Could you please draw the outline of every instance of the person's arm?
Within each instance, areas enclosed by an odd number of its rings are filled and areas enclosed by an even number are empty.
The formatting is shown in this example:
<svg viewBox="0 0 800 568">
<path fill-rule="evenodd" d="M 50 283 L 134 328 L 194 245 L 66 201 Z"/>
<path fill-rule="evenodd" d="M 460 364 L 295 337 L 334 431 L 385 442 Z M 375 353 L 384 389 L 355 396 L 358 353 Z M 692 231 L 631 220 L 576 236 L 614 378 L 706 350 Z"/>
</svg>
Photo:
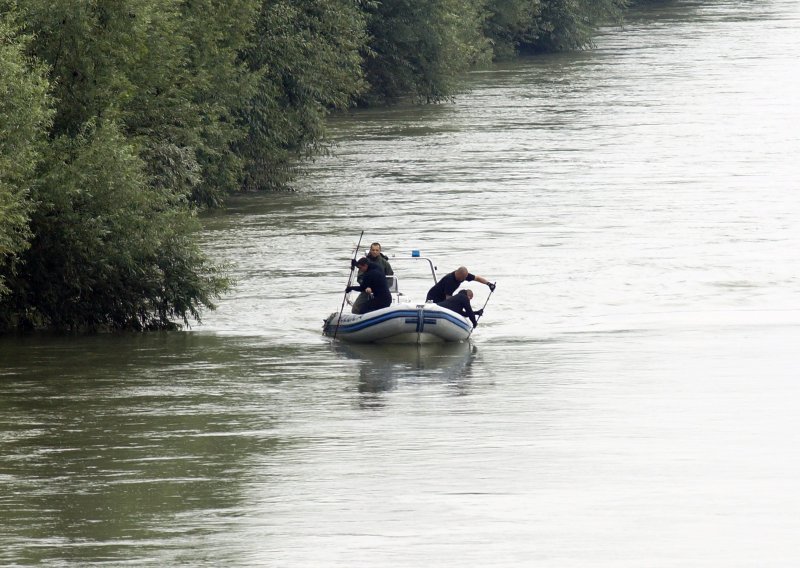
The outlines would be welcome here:
<svg viewBox="0 0 800 568">
<path fill-rule="evenodd" d="M 474 280 L 480 283 L 487 285 L 490 289 L 493 292 L 495 288 L 495 284 L 490 282 L 482 276 L 477 276 L 477 274 L 474 278 Z"/>
<path fill-rule="evenodd" d="M 366 273 L 359 273 L 358 284 L 349 286 L 346 288 L 346 292 L 356 291 L 361 292 L 366 291 L 368 284 Z"/>
<path fill-rule="evenodd" d="M 463 303 L 463 310 L 465 314 L 472 323 L 475 328 L 477 325 L 477 321 L 476 316 L 472 309 L 471 305 L 468 299 Z"/>
</svg>

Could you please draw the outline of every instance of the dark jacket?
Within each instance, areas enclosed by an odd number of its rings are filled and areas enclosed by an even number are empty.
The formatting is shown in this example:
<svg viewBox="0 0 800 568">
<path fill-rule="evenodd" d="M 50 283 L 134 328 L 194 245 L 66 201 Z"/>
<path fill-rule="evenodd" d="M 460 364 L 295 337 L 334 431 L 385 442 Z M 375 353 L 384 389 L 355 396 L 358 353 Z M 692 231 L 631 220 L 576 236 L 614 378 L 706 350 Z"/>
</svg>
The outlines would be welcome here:
<svg viewBox="0 0 800 568">
<path fill-rule="evenodd" d="M 380 252 L 379 255 L 374 258 L 367 254 L 366 257 L 368 261 L 377 264 L 383 271 L 386 276 L 390 276 L 394 274 L 391 266 L 389 262 L 387 257 Z M 363 279 L 363 275 L 359 272 L 357 276 L 357 282 L 361 283 Z"/>
<path fill-rule="evenodd" d="M 452 296 L 455 291 L 461 284 L 455 277 L 455 271 L 446 275 L 437 282 L 427 293 L 426 301 L 432 301 L 437 303 L 446 300 L 448 296 Z M 469 273 L 464 281 L 471 281 L 475 280 L 475 276 Z"/>
<path fill-rule="evenodd" d="M 438 305 L 470 319 L 474 328 L 477 324 L 477 322 L 475 314 L 472 309 L 469 297 L 468 298 L 466 290 L 462 290 L 457 294 L 443 301 L 437 302 Z"/>
<path fill-rule="evenodd" d="M 388 287 L 385 275 L 380 266 L 375 263 L 369 262 L 367 270 L 361 274 L 361 281 L 360 285 L 351 287 L 352 290 L 362 292 L 369 288 L 372 290 L 373 298 L 366 302 L 360 312 L 365 313 L 389 306 L 392 300 L 391 294 Z"/>
</svg>

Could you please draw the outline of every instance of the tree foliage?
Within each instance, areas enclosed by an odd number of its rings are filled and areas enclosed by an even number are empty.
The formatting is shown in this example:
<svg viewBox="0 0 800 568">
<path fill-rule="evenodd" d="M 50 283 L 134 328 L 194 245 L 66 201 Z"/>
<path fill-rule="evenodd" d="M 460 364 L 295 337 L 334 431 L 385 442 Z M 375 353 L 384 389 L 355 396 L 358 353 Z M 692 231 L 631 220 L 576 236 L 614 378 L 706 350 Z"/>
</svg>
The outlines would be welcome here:
<svg viewBox="0 0 800 568">
<path fill-rule="evenodd" d="M 521 45 L 527 45 L 535 43 L 538 38 L 538 30 L 535 25 L 536 20 L 542 8 L 540 0 L 488 0 L 487 5 L 487 15 L 484 25 L 484 33 L 491 39 L 494 57 L 498 59 L 508 58 L 517 54 Z"/>
<path fill-rule="evenodd" d="M 388 0 L 367 5 L 370 53 L 363 62 L 371 90 L 363 102 L 371 104 L 397 102 L 405 97 L 424 102 L 437 102 L 452 97 L 457 89 L 457 80 L 462 73 L 476 64 L 487 61 L 490 46 L 482 33 L 482 4 L 477 0 Z"/>
<path fill-rule="evenodd" d="M 345 109 L 353 105 L 355 96 L 363 92 L 366 87 L 361 68 L 362 54 L 366 44 L 365 19 L 357 4 L 349 0 L 278 0 L 264 3 L 253 31 L 252 41 L 243 54 L 244 60 L 259 81 L 256 91 L 238 117 L 248 136 L 237 147 L 246 164 L 245 189 L 281 189 L 292 179 L 292 167 L 297 157 L 312 155 L 319 151 L 324 135 L 324 119 L 331 110 Z"/>
<path fill-rule="evenodd" d="M 193 240 L 194 214 L 188 203 L 209 170 L 219 166 L 209 155 L 230 153 L 230 139 L 220 116 L 229 104 L 204 101 L 203 93 L 215 90 L 215 80 L 193 82 L 201 64 L 193 63 L 188 53 L 197 51 L 184 24 L 184 3 L 149 0 L 66 0 L 55 4 L 41 0 L 27 0 L 19 16 L 27 32 L 33 35 L 29 50 L 49 65 L 55 104 L 55 116 L 30 195 L 27 228 L 31 246 L 18 256 L 16 271 L 5 274 L 9 292 L 0 305 L 0 330 L 17 326 L 68 329 L 130 328 L 137 329 L 173 327 L 174 322 L 199 318 L 202 307 L 213 307 L 212 299 L 225 288 L 226 280 L 201 254 Z M 3 3 L 4 13 L 12 14 L 13 4 Z"/>
<path fill-rule="evenodd" d="M 244 173 L 244 158 L 234 147 L 246 137 L 246 130 L 236 121 L 239 113 L 248 106 L 258 84 L 259 73 L 253 73 L 240 56 L 248 47 L 262 0 L 185 0 L 181 5 L 181 22 L 186 34 L 184 45 L 187 61 L 184 69 L 190 104 L 200 119 L 195 154 L 200 164 L 202 173 L 200 181 L 193 193 L 193 200 L 208 205 L 220 205 L 227 195 L 240 189 Z"/>
<path fill-rule="evenodd" d="M 627 0 L 487 0 L 488 17 L 485 24 L 485 32 L 492 40 L 496 58 L 502 58 L 522 53 L 536 53 L 553 52 L 584 48 L 590 46 L 594 32 L 600 25 L 619 20 L 623 10 L 627 4 Z"/>
<path fill-rule="evenodd" d="M 578 49 L 591 45 L 592 36 L 599 25 L 619 20 L 622 8 L 626 5 L 627 0 L 551 0 L 542 4 L 542 9 L 536 20 L 536 26 L 539 31 L 537 42 L 519 44 L 521 51 L 532 52 L 548 52 Z"/>
<path fill-rule="evenodd" d="M 29 29 L 35 34 L 34 53 L 52 65 L 59 105 L 53 134 L 75 134 L 93 116 L 117 121 L 127 135 L 138 139 L 151 172 L 158 180 L 175 182 L 198 203 L 218 205 L 226 195 L 238 190 L 242 174 L 242 160 L 231 148 L 244 135 L 236 125 L 234 115 L 253 94 L 256 82 L 239 59 L 239 53 L 245 48 L 260 0 L 125 0 L 65 0 L 55 3 L 45 0 L 28 0 L 26 13 Z"/>
<path fill-rule="evenodd" d="M 25 50 L 30 38 L 20 35 L 14 12 L 9 9 L 4 13 L 0 13 L 0 299 L 7 291 L 6 278 L 14 272 L 20 254 L 27 246 L 31 235 L 28 225 L 31 204 L 29 193 L 34 180 L 34 173 L 43 149 L 52 113 L 48 94 L 49 84 L 46 78 L 46 70 L 42 64 L 26 56 Z"/>
<path fill-rule="evenodd" d="M 127 142 L 116 123 L 108 121 L 91 121 L 75 136 L 60 135 L 47 150 L 45 173 L 32 196 L 38 205 L 31 215 L 31 230 L 34 236 L 18 274 L 12 277 L 13 289 L 5 304 L 6 326 L 17 325 L 76 330 L 111 328 L 146 329 L 171 327 L 175 318 L 185 321 L 199 317 L 200 306 L 210 306 L 212 297 L 223 289 L 225 282 L 201 256 L 191 238 L 194 222 L 184 209 L 175 206 L 176 197 L 172 193 L 148 187 L 142 162 L 133 145 Z"/>
</svg>

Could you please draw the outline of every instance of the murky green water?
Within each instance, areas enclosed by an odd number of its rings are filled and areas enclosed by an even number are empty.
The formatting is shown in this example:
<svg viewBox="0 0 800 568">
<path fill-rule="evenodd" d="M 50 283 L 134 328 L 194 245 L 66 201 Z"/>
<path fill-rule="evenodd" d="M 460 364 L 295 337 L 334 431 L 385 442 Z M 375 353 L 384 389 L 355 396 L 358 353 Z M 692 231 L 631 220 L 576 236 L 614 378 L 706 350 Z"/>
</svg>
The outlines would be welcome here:
<svg viewBox="0 0 800 568">
<path fill-rule="evenodd" d="M 5 338 L 0 347 L 0 564 L 64 566 L 611 566 L 795 566 L 800 559 L 800 483 L 797 348 L 800 338 L 799 137 L 800 9 L 795 2 L 733 2 L 680 3 L 647 11 L 621 30 L 607 30 L 594 51 L 519 61 L 469 75 L 469 92 L 450 105 L 362 112 L 332 122 L 336 153 L 313 164 L 295 194 L 241 198 L 207 219 L 204 241 L 213 255 L 233 262 L 238 288 L 189 332 L 138 336 Z M 441 275 L 461 264 L 498 283 L 471 344 L 420 348 L 331 345 L 319 335 L 323 317 L 340 307 L 350 254 L 362 229 L 365 241 L 380 240 L 402 276 L 412 248 L 435 259 Z M 427 282 L 404 280 L 409 295 L 424 295 Z M 489 290 L 476 284 L 476 304 L 483 305 Z"/>
</svg>

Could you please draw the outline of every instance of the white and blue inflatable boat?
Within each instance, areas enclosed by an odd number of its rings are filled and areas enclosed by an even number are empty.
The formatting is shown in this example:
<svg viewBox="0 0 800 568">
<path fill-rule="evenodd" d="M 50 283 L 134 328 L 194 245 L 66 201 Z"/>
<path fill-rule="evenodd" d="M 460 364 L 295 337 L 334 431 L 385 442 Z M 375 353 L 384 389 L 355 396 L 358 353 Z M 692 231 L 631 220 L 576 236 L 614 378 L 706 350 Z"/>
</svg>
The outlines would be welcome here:
<svg viewBox="0 0 800 568">
<path fill-rule="evenodd" d="M 388 307 L 364 314 L 341 313 L 333 312 L 324 322 L 323 331 L 324 335 L 344 341 L 360 343 L 417 343 L 456 342 L 466 340 L 471 334 L 473 327 L 468 319 L 452 311 L 432 303 L 422 304 L 394 303 Z"/>
<path fill-rule="evenodd" d="M 349 306 L 341 312 L 333 312 L 324 320 L 323 334 L 334 339 L 354 343 L 417 343 L 458 342 L 470 338 L 473 328 L 470 320 L 452 311 L 432 303 L 410 303 L 399 290 L 397 276 L 386 276 L 393 299 L 391 306 L 363 314 L 350 313 Z M 437 280 L 434 265 L 428 258 L 420 257 L 417 251 L 413 251 L 411 259 L 418 261 L 426 261 L 429 265 L 434 284 Z M 392 258 L 392 262 L 402 259 Z M 350 305 L 349 294 L 346 299 Z"/>
</svg>

